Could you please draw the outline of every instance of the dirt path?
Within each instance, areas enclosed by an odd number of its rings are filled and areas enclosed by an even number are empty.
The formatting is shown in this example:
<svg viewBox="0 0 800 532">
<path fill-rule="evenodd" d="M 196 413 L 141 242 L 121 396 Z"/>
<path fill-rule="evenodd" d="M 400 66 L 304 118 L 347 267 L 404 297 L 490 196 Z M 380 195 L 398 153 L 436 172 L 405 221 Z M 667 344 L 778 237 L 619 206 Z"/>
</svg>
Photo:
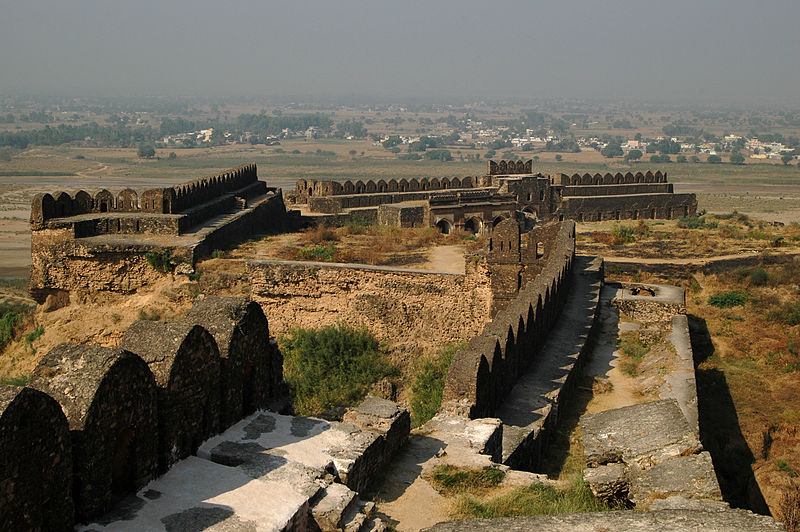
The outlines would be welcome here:
<svg viewBox="0 0 800 532">
<path fill-rule="evenodd" d="M 431 249 L 427 262 L 420 266 L 422 269 L 439 271 L 459 274 L 463 274 L 465 270 L 464 245 L 447 245 L 445 246 L 436 246 Z"/>
<path fill-rule="evenodd" d="M 757 254 L 756 252 L 741 252 L 734 254 L 720 255 L 707 257 L 677 258 L 670 257 L 662 258 L 649 258 L 635 257 L 613 256 L 603 256 L 605 262 L 629 263 L 644 264 L 684 264 L 703 265 L 711 262 L 727 260 L 731 260 Z M 777 252 L 772 254 L 797 255 L 797 252 L 789 252 L 783 253 Z"/>
</svg>

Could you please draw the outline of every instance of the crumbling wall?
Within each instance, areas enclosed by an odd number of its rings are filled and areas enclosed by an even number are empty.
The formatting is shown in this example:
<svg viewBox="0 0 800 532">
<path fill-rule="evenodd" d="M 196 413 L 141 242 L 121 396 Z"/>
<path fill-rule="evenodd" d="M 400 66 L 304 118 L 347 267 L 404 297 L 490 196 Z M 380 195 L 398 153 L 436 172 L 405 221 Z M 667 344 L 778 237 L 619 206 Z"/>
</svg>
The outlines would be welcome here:
<svg viewBox="0 0 800 532">
<path fill-rule="evenodd" d="M 549 260 L 535 279 L 522 288 L 516 298 L 510 302 L 506 309 L 498 312 L 493 321 L 485 326 L 482 334 L 471 339 L 465 349 L 456 354 L 447 375 L 442 402 L 442 410 L 467 415 L 471 418 L 491 416 L 495 408 L 510 389 L 509 384 L 514 382 L 536 353 L 558 315 L 568 292 L 567 281 L 573 262 L 575 245 L 574 222 L 563 222 L 559 226 L 556 242 Z"/>
<path fill-rule="evenodd" d="M 439 346 L 446 342 L 470 338 L 478 334 L 490 317 L 491 292 L 486 271 L 479 265 L 467 275 L 362 265 L 350 265 L 271 260 L 248 262 L 248 270 L 251 280 L 251 297 L 260 304 L 270 319 L 271 332 L 276 335 L 286 332 L 292 327 L 316 327 L 344 322 L 356 326 L 364 325 L 381 340 L 390 340 L 396 350 L 414 353 Z"/>
</svg>

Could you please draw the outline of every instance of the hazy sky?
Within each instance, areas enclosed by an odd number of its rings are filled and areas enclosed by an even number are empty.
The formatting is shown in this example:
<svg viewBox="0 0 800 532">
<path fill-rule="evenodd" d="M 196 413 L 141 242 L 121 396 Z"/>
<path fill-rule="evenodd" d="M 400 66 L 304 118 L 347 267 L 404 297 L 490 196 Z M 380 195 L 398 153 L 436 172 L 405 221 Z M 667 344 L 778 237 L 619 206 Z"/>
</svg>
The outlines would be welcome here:
<svg viewBox="0 0 800 532">
<path fill-rule="evenodd" d="M 0 95 L 20 92 L 90 94 L 97 96 L 158 95 L 370 96 L 376 98 L 546 98 L 555 97 L 800 105 L 800 0 L 731 0 L 435 1 L 349 1 L 240 1 L 0 0 Z"/>
</svg>

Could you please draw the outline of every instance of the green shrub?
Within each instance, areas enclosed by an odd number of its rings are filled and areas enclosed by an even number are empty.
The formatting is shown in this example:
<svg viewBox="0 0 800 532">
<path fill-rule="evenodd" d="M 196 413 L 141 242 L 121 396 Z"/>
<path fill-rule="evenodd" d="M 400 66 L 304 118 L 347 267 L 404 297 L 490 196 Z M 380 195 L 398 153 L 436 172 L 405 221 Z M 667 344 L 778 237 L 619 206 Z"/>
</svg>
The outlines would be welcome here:
<svg viewBox="0 0 800 532">
<path fill-rule="evenodd" d="M 24 336 L 24 342 L 26 346 L 32 349 L 32 345 L 34 341 L 41 337 L 44 333 L 44 327 L 39 324 L 34 330 Z"/>
<path fill-rule="evenodd" d="M 10 342 L 15 338 L 16 330 L 17 326 L 25 319 L 26 315 L 30 314 L 32 309 L 24 305 L 11 304 L 0 302 L 0 351 Z"/>
<path fill-rule="evenodd" d="M 617 224 L 612 228 L 612 240 L 614 244 L 619 245 L 619 244 L 632 243 L 635 241 L 634 234 L 634 228 Z"/>
<path fill-rule="evenodd" d="M 352 405 L 363 399 L 372 384 L 386 377 L 396 375 L 397 371 L 388 359 L 385 350 L 366 328 L 354 328 L 343 323 L 318 329 L 296 328 L 278 339 L 284 358 L 284 375 L 291 388 L 295 411 L 300 415 L 311 415 L 337 406 Z"/>
<path fill-rule="evenodd" d="M 216 249 L 211 252 L 211 258 L 218 259 L 223 257 L 223 253 L 221 250 L 217 249 Z"/>
<path fill-rule="evenodd" d="M 366 230 L 366 228 L 370 225 L 368 221 L 363 217 L 352 213 L 350 217 L 344 226 L 347 233 L 352 235 L 355 234 L 363 234 Z"/>
<path fill-rule="evenodd" d="M 172 272 L 176 265 L 173 263 L 171 253 L 168 251 L 163 253 L 155 252 L 149 252 L 145 253 L 145 257 L 150 266 L 159 271 L 166 273 Z"/>
<path fill-rule="evenodd" d="M 767 271 L 763 268 L 757 268 L 750 270 L 748 276 L 752 285 L 757 286 L 762 286 L 766 285 L 769 278 Z"/>
<path fill-rule="evenodd" d="M 0 383 L 7 385 L 18 386 L 22 387 L 27 386 L 30 376 L 29 374 L 23 374 L 18 375 L 14 377 L 8 377 L 0 379 Z"/>
<path fill-rule="evenodd" d="M 485 467 L 481 469 L 475 469 L 458 467 L 448 464 L 442 464 L 435 468 L 431 479 L 433 487 L 442 493 L 447 494 L 461 493 L 489 488 L 497 486 L 503 479 L 505 475 L 503 471 L 494 467 Z"/>
<path fill-rule="evenodd" d="M 138 311 L 138 319 L 144 321 L 157 321 L 161 319 L 161 313 L 156 309 L 148 310 L 143 308 Z"/>
<path fill-rule="evenodd" d="M 308 260 L 330 262 L 334 260 L 335 254 L 335 246 L 331 243 L 326 244 L 314 245 L 313 246 L 307 245 L 295 250 L 294 255 L 297 260 Z"/>
<path fill-rule="evenodd" d="M 686 216 L 680 218 L 677 223 L 678 227 L 689 229 L 698 229 L 706 227 L 706 221 L 704 217 L 692 216 Z"/>
<path fill-rule="evenodd" d="M 735 290 L 715 294 L 709 297 L 708 303 L 713 306 L 720 308 L 732 308 L 736 306 L 744 306 L 747 302 L 749 298 L 748 294 L 746 292 Z"/>
<path fill-rule="evenodd" d="M 562 490 L 540 483 L 535 483 L 525 487 L 517 488 L 509 492 L 485 501 L 481 501 L 471 497 L 463 496 L 456 506 L 456 512 L 459 517 L 472 518 L 493 518 L 536 515 L 544 515 L 606 511 L 615 509 L 596 498 L 581 478 Z"/>
<path fill-rule="evenodd" d="M 441 403 L 445 379 L 451 363 L 456 353 L 465 347 L 465 342 L 450 344 L 444 347 L 433 357 L 420 360 L 416 365 L 411 389 L 412 393 L 411 402 L 411 417 L 412 427 L 419 427 L 433 417 L 439 409 Z"/>
<path fill-rule="evenodd" d="M 786 324 L 786 325 L 791 326 L 800 325 L 800 303 L 785 302 L 778 310 L 771 311 L 768 316 L 771 320 Z"/>
</svg>

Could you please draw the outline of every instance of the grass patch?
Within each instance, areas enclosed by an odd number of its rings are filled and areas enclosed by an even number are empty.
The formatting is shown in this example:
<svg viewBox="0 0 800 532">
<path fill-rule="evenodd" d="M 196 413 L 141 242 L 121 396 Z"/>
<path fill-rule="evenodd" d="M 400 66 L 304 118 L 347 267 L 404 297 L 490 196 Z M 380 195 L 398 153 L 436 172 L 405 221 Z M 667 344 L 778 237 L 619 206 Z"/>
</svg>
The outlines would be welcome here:
<svg viewBox="0 0 800 532">
<path fill-rule="evenodd" d="M 422 359 L 416 365 L 411 389 L 412 393 L 411 402 L 411 422 L 413 428 L 419 427 L 433 417 L 441 405 L 443 391 L 445 379 L 451 363 L 456 353 L 467 345 L 464 341 L 447 345 L 440 349 L 438 353 L 433 357 Z"/>
<path fill-rule="evenodd" d="M 30 315 L 33 309 L 25 305 L 2 302 L 0 302 L 0 351 L 16 337 L 19 328 Z"/>
<path fill-rule="evenodd" d="M 608 511 L 615 509 L 595 498 L 588 486 L 580 479 L 569 485 L 566 490 L 560 490 L 545 484 L 535 483 L 525 487 L 517 488 L 508 493 L 482 501 L 470 496 L 464 496 L 455 504 L 455 512 L 458 517 L 465 518 L 493 518 L 538 515 L 548 515 L 566 513 L 578 513 Z"/>
<path fill-rule="evenodd" d="M 710 296 L 708 302 L 712 306 L 720 308 L 732 308 L 738 306 L 745 306 L 749 298 L 748 293 L 738 290 L 732 290 L 730 291 L 722 292 Z"/>
<path fill-rule="evenodd" d="M 629 226 L 624 226 L 617 224 L 615 224 L 612 230 L 611 237 L 611 241 L 613 245 L 618 245 L 632 243 L 635 241 L 634 233 L 635 229 Z"/>
<path fill-rule="evenodd" d="M 495 487 L 503 480 L 505 473 L 501 470 L 494 467 L 485 467 L 481 469 L 462 468 L 447 464 L 442 464 L 435 468 L 431 478 L 431 482 L 434 488 L 446 495 L 465 493 L 470 493 Z"/>
<path fill-rule="evenodd" d="M 619 334 L 618 343 L 618 347 L 624 356 L 619 365 L 621 371 L 630 376 L 635 377 L 638 373 L 638 367 L 642 359 L 649 352 L 649 346 L 642 342 L 637 331 L 626 331 Z"/>
<path fill-rule="evenodd" d="M 13 377 L 8 377 L 0 379 L 0 384 L 16 386 L 22 387 L 27 386 L 31 375 L 23 373 Z"/>
<path fill-rule="evenodd" d="M 334 244 L 330 243 L 325 244 L 307 245 L 293 250 L 293 256 L 294 260 L 316 261 L 333 262 L 336 255 L 336 250 Z"/>
<path fill-rule="evenodd" d="M 145 321 L 159 321 L 161 318 L 161 313 L 157 309 L 153 309 L 149 310 L 143 308 L 138 311 L 138 319 Z"/>
<path fill-rule="evenodd" d="M 335 407 L 355 404 L 364 398 L 372 384 L 386 377 L 397 375 L 397 370 L 388 359 L 385 349 L 365 327 L 357 328 L 341 323 L 334 326 L 328 326 L 317 329 L 296 328 L 278 339 L 284 358 L 284 375 L 291 389 L 295 411 L 299 415 L 311 415 Z"/>
</svg>

